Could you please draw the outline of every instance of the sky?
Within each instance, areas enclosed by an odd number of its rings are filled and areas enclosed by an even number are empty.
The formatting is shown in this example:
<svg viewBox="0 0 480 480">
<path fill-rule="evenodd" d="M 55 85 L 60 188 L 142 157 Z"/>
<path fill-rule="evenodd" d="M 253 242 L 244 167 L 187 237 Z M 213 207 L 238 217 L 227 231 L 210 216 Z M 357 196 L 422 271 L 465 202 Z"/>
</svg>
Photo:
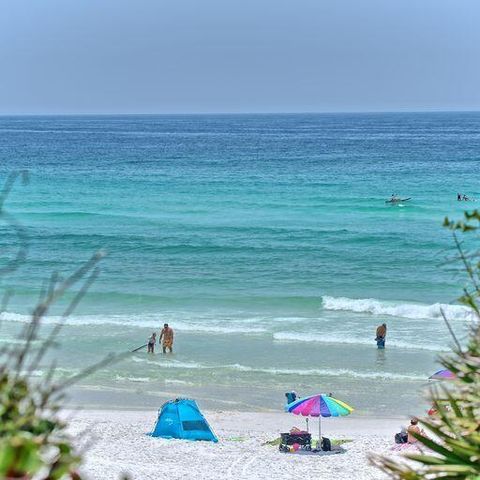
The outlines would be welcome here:
<svg viewBox="0 0 480 480">
<path fill-rule="evenodd" d="M 382 111 L 480 110 L 480 0 L 0 0 L 0 114 L 121 113 L 206 113 Z"/>
</svg>

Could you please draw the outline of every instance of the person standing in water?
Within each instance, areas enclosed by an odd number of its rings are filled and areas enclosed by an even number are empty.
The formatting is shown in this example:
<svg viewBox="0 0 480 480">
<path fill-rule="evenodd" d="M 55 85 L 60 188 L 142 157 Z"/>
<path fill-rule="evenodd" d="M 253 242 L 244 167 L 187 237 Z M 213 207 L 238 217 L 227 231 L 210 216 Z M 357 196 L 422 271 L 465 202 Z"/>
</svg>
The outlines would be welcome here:
<svg viewBox="0 0 480 480">
<path fill-rule="evenodd" d="M 384 349 L 385 347 L 385 342 L 387 330 L 387 326 L 385 322 L 383 324 L 377 327 L 375 341 L 376 339 L 378 349 Z"/>
<path fill-rule="evenodd" d="M 173 344 L 174 334 L 173 329 L 169 327 L 170 326 L 166 323 L 165 323 L 160 335 L 159 339 L 159 343 L 162 342 L 163 354 L 167 353 L 167 348 L 171 354 L 173 351 Z M 163 343 L 162 341 L 163 338 Z"/>
<path fill-rule="evenodd" d="M 156 342 L 156 334 L 154 331 L 148 341 L 148 353 L 154 353 L 155 346 Z"/>
</svg>

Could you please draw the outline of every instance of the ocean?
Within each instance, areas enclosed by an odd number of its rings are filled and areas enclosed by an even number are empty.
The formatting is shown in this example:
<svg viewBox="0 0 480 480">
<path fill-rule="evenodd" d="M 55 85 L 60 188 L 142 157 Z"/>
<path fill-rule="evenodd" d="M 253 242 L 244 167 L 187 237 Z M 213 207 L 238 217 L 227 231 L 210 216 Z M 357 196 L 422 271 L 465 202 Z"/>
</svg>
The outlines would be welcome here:
<svg viewBox="0 0 480 480">
<path fill-rule="evenodd" d="M 381 113 L 373 114 L 70 116 L 0 117 L 0 166 L 3 182 L 11 171 L 28 170 L 29 184 L 16 183 L 3 208 L 24 226 L 28 241 L 27 260 L 2 278 L 2 289 L 11 288 L 15 292 L 2 316 L 0 343 L 15 343 L 51 271 L 66 277 L 99 249 L 107 251 L 99 277 L 61 332 L 57 347 L 32 375 L 45 376 L 51 360 L 57 361 L 60 382 L 111 352 L 120 353 L 141 345 L 167 321 L 176 333 L 173 356 L 148 355 L 142 350 L 89 376 L 72 391 L 72 402 L 88 406 L 143 408 L 159 407 L 164 399 L 181 396 L 193 397 L 208 408 L 281 410 L 285 392 L 293 389 L 301 395 L 327 391 L 355 407 L 358 414 L 421 414 L 425 406 L 421 394 L 438 365 L 437 357 L 453 344 L 439 312 L 442 304 L 458 336 L 463 339 L 471 315 L 455 302 L 467 280 L 448 260 L 454 253 L 452 236 L 442 225 L 445 215 L 457 219 L 475 202 L 457 202 L 457 192 L 479 199 L 480 113 Z M 1 225 L 2 266 L 15 255 L 19 240 L 4 219 Z M 47 316 L 42 335 L 47 335 L 73 293 L 69 293 Z M 388 326 L 387 350 L 378 352 L 374 340 L 375 328 L 385 321 Z M 392 207 L 384 202 L 394 193 L 412 200 Z"/>
</svg>

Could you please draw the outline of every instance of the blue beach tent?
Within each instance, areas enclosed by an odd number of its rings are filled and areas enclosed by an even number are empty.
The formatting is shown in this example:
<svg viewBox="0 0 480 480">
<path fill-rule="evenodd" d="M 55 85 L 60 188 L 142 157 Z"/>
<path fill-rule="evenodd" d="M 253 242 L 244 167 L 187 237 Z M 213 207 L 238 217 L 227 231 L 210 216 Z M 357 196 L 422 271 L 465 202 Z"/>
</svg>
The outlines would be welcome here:
<svg viewBox="0 0 480 480">
<path fill-rule="evenodd" d="M 195 400 L 187 399 L 171 400 L 162 405 L 155 428 L 151 434 L 154 437 L 170 438 L 192 440 L 201 440 L 219 442 L 200 410 Z"/>
</svg>

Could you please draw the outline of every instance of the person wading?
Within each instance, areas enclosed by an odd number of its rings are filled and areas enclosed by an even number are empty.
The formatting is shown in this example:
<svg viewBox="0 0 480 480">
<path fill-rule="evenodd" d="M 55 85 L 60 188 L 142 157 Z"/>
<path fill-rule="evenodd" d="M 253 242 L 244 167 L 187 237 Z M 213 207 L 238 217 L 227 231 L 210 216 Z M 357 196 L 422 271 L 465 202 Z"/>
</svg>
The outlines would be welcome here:
<svg viewBox="0 0 480 480">
<path fill-rule="evenodd" d="M 160 334 L 159 341 L 159 343 L 162 342 L 163 353 L 167 353 L 167 348 L 171 354 L 173 351 L 173 344 L 174 334 L 173 329 L 169 327 L 169 325 L 165 323 L 163 328 Z"/>
<path fill-rule="evenodd" d="M 147 347 L 148 347 L 148 353 L 154 353 L 155 346 L 156 340 L 156 334 L 154 331 L 149 339 Z"/>
<path fill-rule="evenodd" d="M 383 324 L 377 327 L 375 341 L 376 339 L 378 349 L 384 349 L 385 347 L 385 342 L 387 330 L 387 326 L 384 322 Z"/>
</svg>

